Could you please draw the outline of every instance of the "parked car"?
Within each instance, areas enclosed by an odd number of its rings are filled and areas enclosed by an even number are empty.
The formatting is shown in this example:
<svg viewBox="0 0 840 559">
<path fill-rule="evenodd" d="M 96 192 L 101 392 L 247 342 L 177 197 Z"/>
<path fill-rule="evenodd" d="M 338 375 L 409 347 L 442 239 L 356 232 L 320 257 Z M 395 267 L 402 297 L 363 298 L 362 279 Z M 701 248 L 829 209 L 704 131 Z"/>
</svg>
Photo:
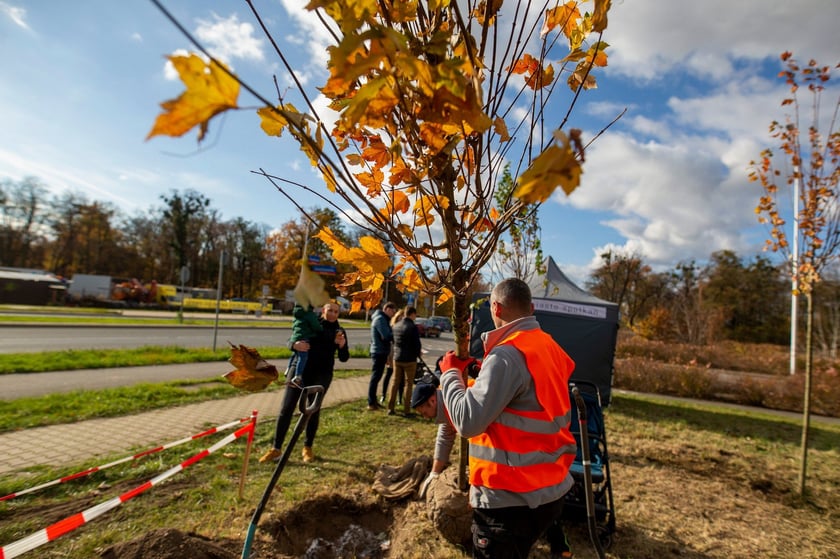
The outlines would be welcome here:
<svg viewBox="0 0 840 559">
<path fill-rule="evenodd" d="M 427 318 L 419 318 L 419 317 L 415 319 L 415 323 L 418 329 L 420 337 L 432 337 L 439 338 L 441 334 L 440 328 L 433 323 Z"/>
<path fill-rule="evenodd" d="M 452 327 L 451 321 L 448 317 L 440 316 L 432 316 L 427 319 L 437 326 L 441 331 L 446 332 L 452 332 Z"/>
</svg>

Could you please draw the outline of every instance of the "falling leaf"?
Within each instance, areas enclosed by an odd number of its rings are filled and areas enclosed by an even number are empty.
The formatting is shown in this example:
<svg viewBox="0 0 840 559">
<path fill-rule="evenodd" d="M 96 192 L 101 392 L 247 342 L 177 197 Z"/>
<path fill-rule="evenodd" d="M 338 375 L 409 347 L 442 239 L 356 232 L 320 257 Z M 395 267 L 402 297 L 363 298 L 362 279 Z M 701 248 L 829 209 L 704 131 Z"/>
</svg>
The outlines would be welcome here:
<svg viewBox="0 0 840 559">
<path fill-rule="evenodd" d="M 611 6 L 611 0 L 595 0 L 595 8 L 592 17 L 592 28 L 594 32 L 599 33 L 603 31 L 607 28 L 608 16 L 608 12 Z"/>
<path fill-rule="evenodd" d="M 506 142 L 510 140 L 510 136 L 505 122 L 502 117 L 497 117 L 493 123 L 494 130 L 499 137 L 499 142 Z"/>
<path fill-rule="evenodd" d="M 177 98 L 160 103 L 163 111 L 157 118 L 146 139 L 159 135 L 176 137 L 181 136 L 195 127 L 199 127 L 198 140 L 202 141 L 207 131 L 209 122 L 214 116 L 230 109 L 237 108 L 237 102 L 240 86 L 237 80 L 215 62 L 207 63 L 195 53 L 187 56 L 175 55 L 168 57 L 177 71 L 187 89 Z"/>
<path fill-rule="evenodd" d="M 231 356 L 228 361 L 237 368 L 222 376 L 234 387 L 248 391 L 254 392 L 262 390 L 279 377 L 277 369 L 262 358 L 256 349 L 241 344 L 237 346 L 231 343 Z"/>
</svg>

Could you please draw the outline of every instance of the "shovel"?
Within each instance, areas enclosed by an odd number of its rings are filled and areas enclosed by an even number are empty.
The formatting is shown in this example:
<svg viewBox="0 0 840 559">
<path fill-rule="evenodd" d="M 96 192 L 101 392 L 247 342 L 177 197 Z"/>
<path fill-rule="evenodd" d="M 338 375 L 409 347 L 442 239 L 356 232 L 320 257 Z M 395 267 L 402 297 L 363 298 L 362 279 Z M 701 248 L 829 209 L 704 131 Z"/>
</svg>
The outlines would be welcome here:
<svg viewBox="0 0 840 559">
<path fill-rule="evenodd" d="M 325 389 L 322 385 L 304 386 L 300 397 L 299 406 L 301 414 L 295 426 L 286 448 L 281 456 L 270 480 L 254 513 L 248 529 L 242 553 L 240 559 L 249 559 L 252 542 L 256 531 L 257 525 L 272 492 L 290 456 L 299 437 L 304 430 L 312 414 L 319 410 L 324 396 Z M 314 396 L 309 403 L 309 396 Z"/>
<path fill-rule="evenodd" d="M 592 486 L 591 465 L 588 430 L 587 425 L 587 413 L 586 404 L 577 386 L 572 385 L 571 391 L 576 403 L 579 423 L 582 459 L 582 463 L 584 471 L 584 485 L 586 497 L 586 505 L 588 526 L 590 538 L 600 559 L 605 559 L 605 554 L 597 534 L 594 498 Z"/>
</svg>

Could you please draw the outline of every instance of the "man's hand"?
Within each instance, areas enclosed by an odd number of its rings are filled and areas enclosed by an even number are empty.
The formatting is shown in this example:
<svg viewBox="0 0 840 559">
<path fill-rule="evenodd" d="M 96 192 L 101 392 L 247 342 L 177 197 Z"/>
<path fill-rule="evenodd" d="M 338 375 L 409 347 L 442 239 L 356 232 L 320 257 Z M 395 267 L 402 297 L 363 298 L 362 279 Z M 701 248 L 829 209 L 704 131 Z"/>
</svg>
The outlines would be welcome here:
<svg viewBox="0 0 840 559">
<path fill-rule="evenodd" d="M 439 477 L 440 473 L 432 471 L 428 475 L 421 484 L 418 493 L 421 498 L 425 498 L 428 488 L 431 482 Z"/>
<path fill-rule="evenodd" d="M 462 378 L 466 378 L 465 372 L 476 360 L 470 357 L 465 359 L 457 357 L 454 351 L 448 351 L 441 359 L 439 364 L 442 375 L 450 371 L 456 371 L 460 374 Z"/>
</svg>

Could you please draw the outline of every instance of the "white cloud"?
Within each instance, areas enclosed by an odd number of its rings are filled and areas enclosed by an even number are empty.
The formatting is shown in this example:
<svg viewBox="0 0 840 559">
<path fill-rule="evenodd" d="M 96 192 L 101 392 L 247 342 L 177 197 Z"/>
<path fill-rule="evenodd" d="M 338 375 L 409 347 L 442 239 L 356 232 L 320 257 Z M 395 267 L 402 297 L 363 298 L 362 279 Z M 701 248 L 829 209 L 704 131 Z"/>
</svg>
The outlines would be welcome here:
<svg viewBox="0 0 840 559">
<path fill-rule="evenodd" d="M 26 9 L 12 5 L 6 2 L 0 1 L 0 13 L 5 14 L 13 23 L 26 30 L 30 30 L 30 27 L 26 21 Z"/>
<path fill-rule="evenodd" d="M 224 19 L 213 13 L 213 21 L 198 19 L 198 26 L 195 32 L 197 37 L 213 56 L 229 64 L 238 59 L 254 62 L 262 62 L 265 58 L 263 48 L 264 40 L 254 36 L 255 28 L 250 22 L 240 22 L 237 15 L 233 14 Z"/>
<path fill-rule="evenodd" d="M 821 0 L 775 1 L 687 0 L 625 0 L 613 3 L 605 39 L 611 46 L 609 69 L 636 80 L 669 79 L 672 71 L 688 71 L 695 75 L 720 81 L 740 78 L 730 63 L 735 59 L 758 60 L 778 56 L 787 49 L 803 60 L 827 52 L 837 52 L 836 26 L 840 15 L 840 3 Z"/>
</svg>

